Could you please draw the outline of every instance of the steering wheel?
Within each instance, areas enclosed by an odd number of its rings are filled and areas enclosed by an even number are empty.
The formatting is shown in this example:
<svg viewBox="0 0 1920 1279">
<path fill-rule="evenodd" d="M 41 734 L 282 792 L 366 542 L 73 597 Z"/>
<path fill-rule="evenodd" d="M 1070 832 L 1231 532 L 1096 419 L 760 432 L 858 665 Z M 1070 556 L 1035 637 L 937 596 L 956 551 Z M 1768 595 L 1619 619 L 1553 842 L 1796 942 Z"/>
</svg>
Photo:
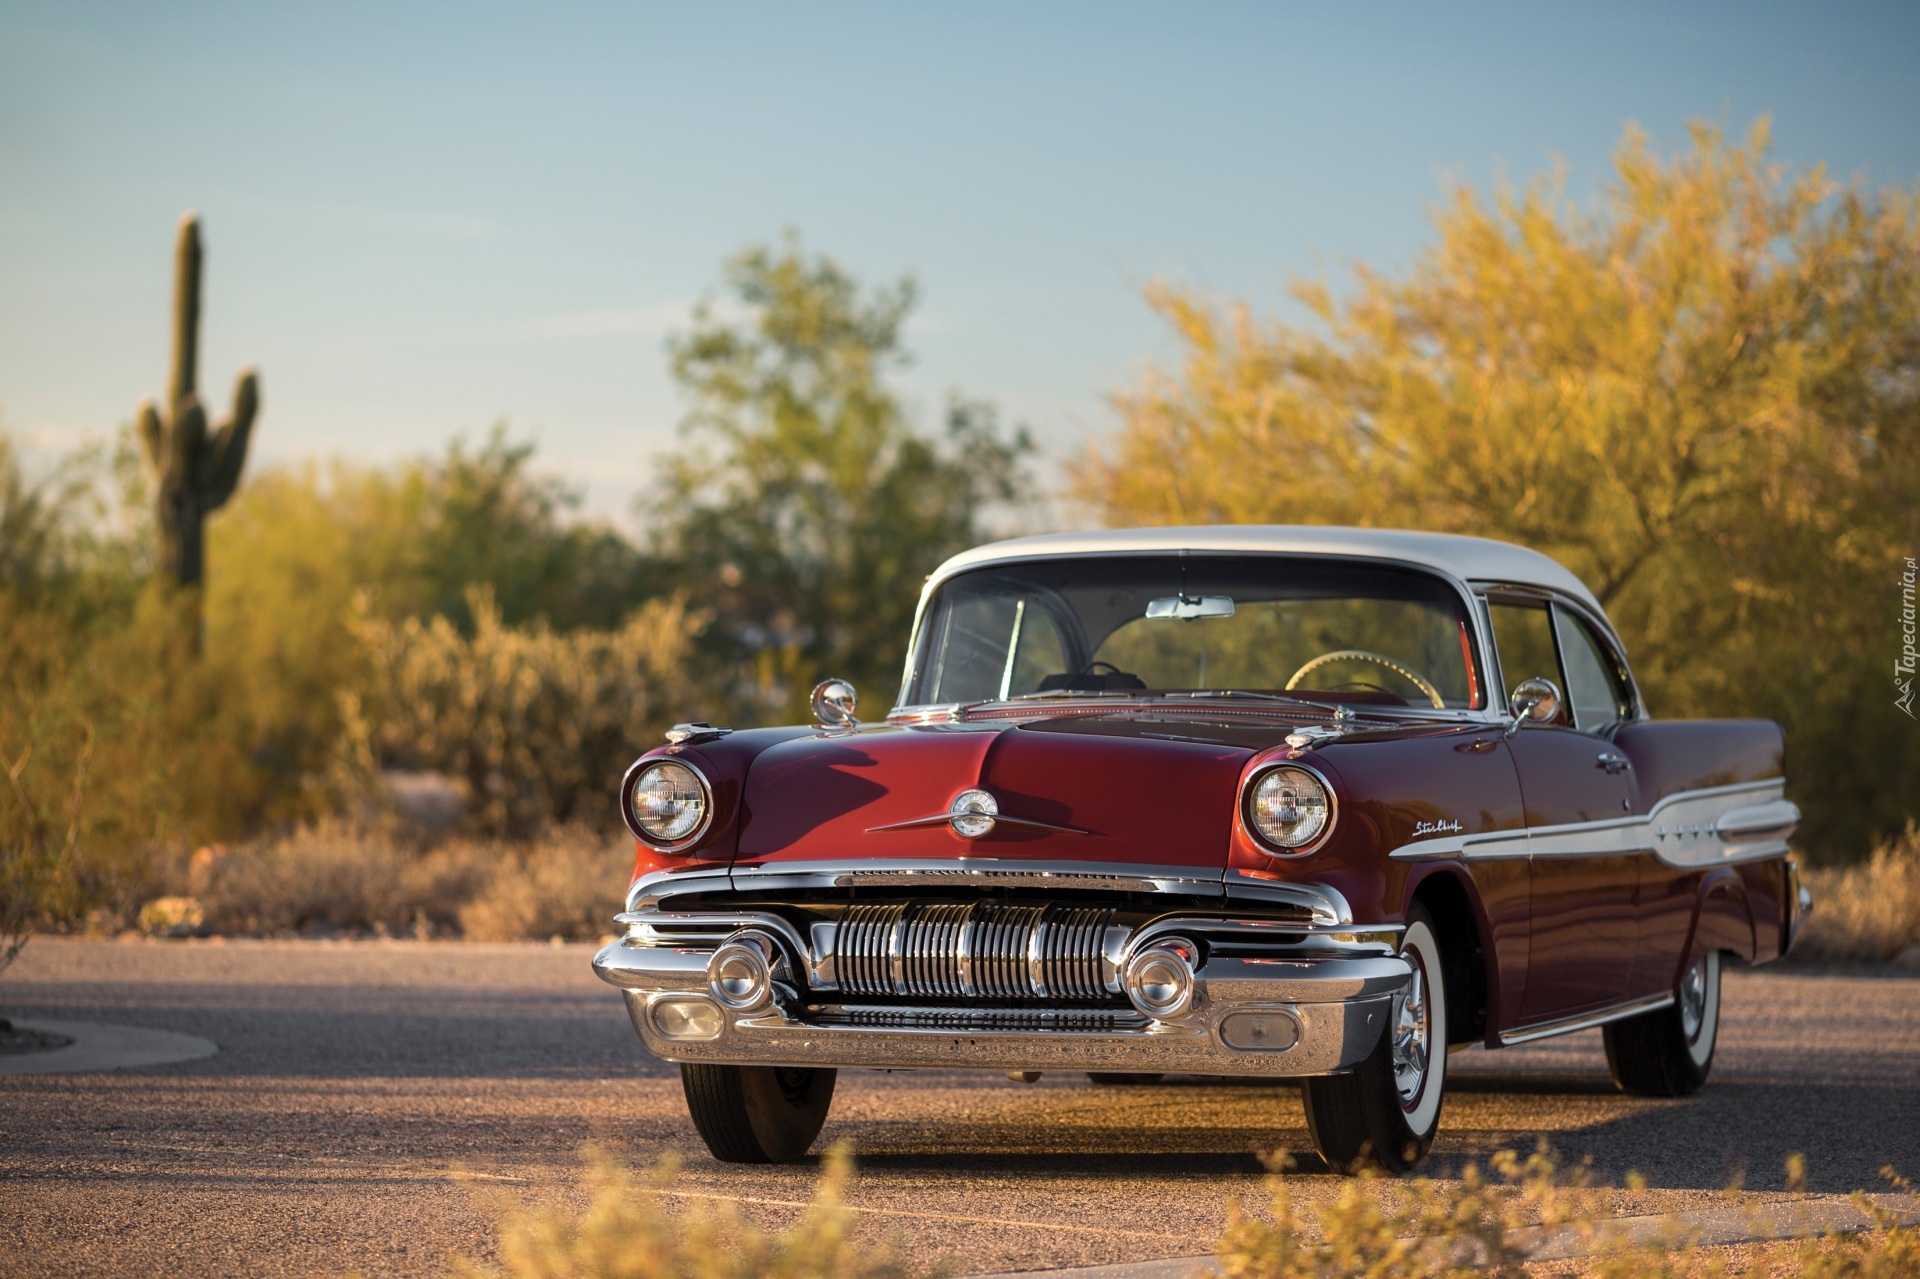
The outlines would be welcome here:
<svg viewBox="0 0 1920 1279">
<path fill-rule="evenodd" d="M 1384 667 L 1403 677 L 1416 686 L 1429 700 L 1435 709 L 1445 709 L 1444 699 L 1432 683 L 1422 675 L 1392 658 L 1366 650 L 1346 649 L 1324 653 L 1310 660 L 1299 668 L 1284 685 L 1288 692 L 1296 688 L 1305 676 L 1321 667 L 1337 661 L 1350 660 L 1370 662 Z"/>
</svg>

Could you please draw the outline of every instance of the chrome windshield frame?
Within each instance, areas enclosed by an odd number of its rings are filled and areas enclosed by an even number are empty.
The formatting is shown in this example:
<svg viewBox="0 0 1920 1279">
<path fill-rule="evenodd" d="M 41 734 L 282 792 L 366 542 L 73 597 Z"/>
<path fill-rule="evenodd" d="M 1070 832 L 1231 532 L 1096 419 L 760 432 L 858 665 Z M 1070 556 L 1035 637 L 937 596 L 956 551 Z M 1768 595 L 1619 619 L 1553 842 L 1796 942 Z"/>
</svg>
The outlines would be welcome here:
<svg viewBox="0 0 1920 1279">
<path fill-rule="evenodd" d="M 968 564 L 953 573 L 929 576 L 917 603 L 895 705 L 888 711 L 887 722 L 900 724 L 960 722 L 972 711 L 1026 705 L 1019 699 L 917 704 L 904 702 L 916 672 L 928 607 L 935 593 L 950 580 L 968 573 L 1067 559 L 1153 558 L 1266 559 L 1313 563 L 1380 566 L 1416 573 L 1442 582 L 1452 590 L 1475 643 L 1473 678 L 1478 682 L 1482 708 L 1393 707 L 1370 704 L 1349 704 L 1357 716 L 1394 720 L 1454 720 L 1503 724 L 1509 715 L 1494 691 L 1497 669 L 1490 626 L 1480 593 L 1464 580 L 1431 565 L 1385 556 L 1279 551 L 1195 550 L 1172 547 L 1162 550 L 1073 551 L 1028 553 Z M 1115 707 L 1152 704 L 1148 699 L 1133 697 L 1128 689 L 1091 692 L 1059 691 L 1081 705 L 1091 698 L 1109 702 Z M 1313 699 L 1301 699 L 1300 709 L 1314 715 Z M 1288 708 L 1277 699 L 1271 706 L 1277 712 Z M 1051 696 L 1045 702 L 1034 698 L 1033 705 L 1050 704 Z"/>
</svg>

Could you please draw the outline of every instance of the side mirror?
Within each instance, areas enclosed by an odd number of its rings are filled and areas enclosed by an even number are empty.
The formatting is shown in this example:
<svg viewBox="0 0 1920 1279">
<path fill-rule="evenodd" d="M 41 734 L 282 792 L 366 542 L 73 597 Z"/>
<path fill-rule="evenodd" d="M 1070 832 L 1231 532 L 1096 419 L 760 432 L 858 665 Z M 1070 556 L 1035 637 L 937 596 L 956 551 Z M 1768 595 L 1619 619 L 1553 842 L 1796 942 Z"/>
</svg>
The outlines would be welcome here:
<svg viewBox="0 0 1920 1279">
<path fill-rule="evenodd" d="M 1524 680 L 1515 687 L 1511 695 L 1509 705 L 1513 721 L 1506 731 L 1506 736 L 1511 737 L 1525 722 L 1549 722 L 1558 715 L 1562 699 L 1560 691 L 1554 683 L 1544 678 L 1535 677 Z"/>
<path fill-rule="evenodd" d="M 843 679 L 832 678 L 821 681 L 811 692 L 811 706 L 816 720 L 822 728 L 837 729 L 856 727 L 857 694 L 853 684 Z"/>
</svg>

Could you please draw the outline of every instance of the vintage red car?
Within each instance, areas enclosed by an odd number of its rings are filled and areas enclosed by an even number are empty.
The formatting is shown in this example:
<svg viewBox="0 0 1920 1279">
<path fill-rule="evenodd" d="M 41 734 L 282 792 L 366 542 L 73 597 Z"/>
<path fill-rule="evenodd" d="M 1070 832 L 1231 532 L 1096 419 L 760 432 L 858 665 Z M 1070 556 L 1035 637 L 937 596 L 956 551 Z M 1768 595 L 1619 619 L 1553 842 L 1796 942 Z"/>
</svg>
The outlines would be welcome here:
<svg viewBox="0 0 1920 1279">
<path fill-rule="evenodd" d="M 815 691 L 816 726 L 734 731 L 682 724 L 624 777 L 620 805 L 640 848 L 619 938 L 594 958 L 651 1054 L 679 1063 L 691 1116 L 714 1156 L 735 1162 L 796 1159 L 820 1133 L 839 1067 L 1086 1071 L 1099 1083 L 1174 1073 L 1300 1078 L 1312 1141 L 1331 1167 L 1409 1169 L 1428 1150 L 1441 1116 L 1449 1046 L 1500 1047 L 1602 1025 L 1613 1077 L 1629 1093 L 1674 1097 L 1700 1087 L 1713 1061 L 1723 962 L 1763 963 L 1784 953 L 1808 904 L 1786 844 L 1799 812 L 1783 795 L 1781 730 L 1770 721 L 1652 721 L 1613 628 L 1590 590 L 1552 558 L 1497 541 L 1402 531 L 1277 526 L 1151 529 L 1021 538 L 959 554 L 930 577 L 921 600 L 898 703 L 882 722 L 857 721 L 853 689 L 831 680 Z"/>
</svg>

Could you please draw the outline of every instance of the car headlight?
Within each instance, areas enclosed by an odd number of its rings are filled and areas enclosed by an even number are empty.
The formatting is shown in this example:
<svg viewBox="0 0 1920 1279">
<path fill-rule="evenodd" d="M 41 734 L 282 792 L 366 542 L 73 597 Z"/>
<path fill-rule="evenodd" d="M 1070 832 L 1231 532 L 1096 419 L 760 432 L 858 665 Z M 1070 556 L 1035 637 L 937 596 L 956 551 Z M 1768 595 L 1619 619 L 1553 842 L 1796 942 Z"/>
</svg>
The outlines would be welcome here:
<svg viewBox="0 0 1920 1279">
<path fill-rule="evenodd" d="M 1282 851 L 1296 851 L 1314 843 L 1330 828 L 1334 813 L 1333 797 L 1327 784 L 1313 772 L 1296 766 L 1287 765 L 1273 768 L 1260 775 L 1250 789 L 1246 807 L 1248 824 L 1263 841 Z"/>
<path fill-rule="evenodd" d="M 630 769 L 623 799 L 623 816 L 633 835 L 664 851 L 674 851 L 689 846 L 705 833 L 711 814 L 711 792 L 706 780 L 696 768 L 679 760 L 643 760 Z"/>
</svg>

